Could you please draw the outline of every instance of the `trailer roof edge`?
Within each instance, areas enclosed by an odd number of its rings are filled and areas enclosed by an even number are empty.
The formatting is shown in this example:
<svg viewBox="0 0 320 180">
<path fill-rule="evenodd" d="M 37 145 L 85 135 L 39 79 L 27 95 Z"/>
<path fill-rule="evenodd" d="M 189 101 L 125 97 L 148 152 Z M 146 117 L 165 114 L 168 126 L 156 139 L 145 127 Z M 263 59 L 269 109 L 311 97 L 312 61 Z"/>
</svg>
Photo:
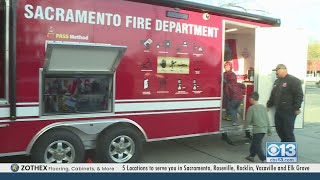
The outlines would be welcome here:
<svg viewBox="0 0 320 180">
<path fill-rule="evenodd" d="M 281 20 L 277 18 L 275 18 L 259 15 L 243 12 L 224 8 L 220 7 L 207 5 L 188 1 L 166 0 L 160 0 L 162 1 L 156 0 L 126 0 L 129 1 L 140 2 L 142 3 L 158 5 L 169 7 L 195 11 L 200 12 L 204 12 L 211 13 L 219 15 L 223 15 L 228 17 L 257 22 L 268 24 L 274 26 L 280 26 L 281 22 Z"/>
</svg>

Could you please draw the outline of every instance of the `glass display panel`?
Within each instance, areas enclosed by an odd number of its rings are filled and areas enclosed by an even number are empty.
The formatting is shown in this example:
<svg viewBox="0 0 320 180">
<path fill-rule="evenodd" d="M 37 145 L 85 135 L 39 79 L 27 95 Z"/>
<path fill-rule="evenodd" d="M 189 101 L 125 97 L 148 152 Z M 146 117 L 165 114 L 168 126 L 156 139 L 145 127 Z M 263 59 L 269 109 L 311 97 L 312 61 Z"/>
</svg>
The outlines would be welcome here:
<svg viewBox="0 0 320 180">
<path fill-rule="evenodd" d="M 112 81 L 112 76 L 102 75 L 100 76 L 94 76 L 76 77 L 72 76 L 56 77 L 46 77 L 44 80 L 44 85 L 43 110 L 45 114 L 52 114 L 79 113 L 102 112 L 110 112 L 112 108 L 111 109 Z"/>
</svg>

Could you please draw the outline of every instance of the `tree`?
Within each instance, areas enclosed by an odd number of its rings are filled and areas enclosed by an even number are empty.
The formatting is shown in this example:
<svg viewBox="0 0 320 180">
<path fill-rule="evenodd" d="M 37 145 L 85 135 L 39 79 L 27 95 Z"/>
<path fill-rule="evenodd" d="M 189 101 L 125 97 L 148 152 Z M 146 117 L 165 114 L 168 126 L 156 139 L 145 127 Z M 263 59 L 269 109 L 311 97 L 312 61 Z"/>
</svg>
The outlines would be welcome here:
<svg viewBox="0 0 320 180">
<path fill-rule="evenodd" d="M 309 44 L 308 49 L 308 60 L 320 60 L 320 42 L 315 42 L 317 43 L 313 43 Z"/>
<path fill-rule="evenodd" d="M 316 74 L 319 69 L 317 69 L 317 64 L 319 63 L 320 59 L 320 42 L 313 42 L 315 43 L 310 43 L 308 47 L 308 56 L 307 60 L 308 58 L 307 64 L 309 68 L 308 68 L 312 74 L 316 75 Z"/>
</svg>

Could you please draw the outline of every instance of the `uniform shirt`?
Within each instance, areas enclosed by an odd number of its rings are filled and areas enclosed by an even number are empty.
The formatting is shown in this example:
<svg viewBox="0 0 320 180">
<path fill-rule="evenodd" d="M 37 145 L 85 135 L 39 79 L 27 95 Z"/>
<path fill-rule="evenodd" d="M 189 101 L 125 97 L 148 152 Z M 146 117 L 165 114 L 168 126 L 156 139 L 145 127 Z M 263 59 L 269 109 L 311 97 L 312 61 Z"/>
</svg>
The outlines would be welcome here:
<svg viewBox="0 0 320 180">
<path fill-rule="evenodd" d="M 262 105 L 260 104 L 256 104 L 249 107 L 247 112 L 246 119 L 245 129 L 247 129 L 249 125 L 252 125 L 253 129 L 252 132 L 253 134 L 262 133 L 271 133 L 270 122 L 269 124 L 269 119 L 266 108 Z"/>
<path fill-rule="evenodd" d="M 301 81 L 297 78 L 293 76 L 288 74 L 284 78 L 280 78 L 275 81 L 273 87 L 270 98 L 269 99 L 267 103 L 267 107 L 270 107 L 275 106 L 277 110 L 278 109 L 282 110 L 295 111 L 300 109 L 302 101 L 303 101 L 303 93 L 301 83 Z"/>
</svg>

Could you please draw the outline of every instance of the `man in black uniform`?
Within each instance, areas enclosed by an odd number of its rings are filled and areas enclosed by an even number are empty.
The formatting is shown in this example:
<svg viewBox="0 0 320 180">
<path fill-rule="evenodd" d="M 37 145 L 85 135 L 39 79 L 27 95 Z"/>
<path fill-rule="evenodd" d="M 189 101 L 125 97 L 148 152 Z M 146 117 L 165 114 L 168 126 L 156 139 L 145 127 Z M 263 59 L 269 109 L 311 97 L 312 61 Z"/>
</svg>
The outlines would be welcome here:
<svg viewBox="0 0 320 180">
<path fill-rule="evenodd" d="M 268 108 L 275 106 L 276 110 L 275 117 L 275 125 L 277 133 L 281 140 L 281 142 L 295 142 L 295 137 L 293 132 L 294 130 L 295 119 L 298 114 L 300 114 L 300 110 L 303 99 L 303 92 L 301 84 L 301 81 L 297 78 L 293 76 L 288 74 L 286 66 L 283 64 L 278 64 L 275 70 L 276 71 L 276 75 L 278 79 L 274 82 L 272 91 L 269 99 L 267 103 Z"/>
</svg>

